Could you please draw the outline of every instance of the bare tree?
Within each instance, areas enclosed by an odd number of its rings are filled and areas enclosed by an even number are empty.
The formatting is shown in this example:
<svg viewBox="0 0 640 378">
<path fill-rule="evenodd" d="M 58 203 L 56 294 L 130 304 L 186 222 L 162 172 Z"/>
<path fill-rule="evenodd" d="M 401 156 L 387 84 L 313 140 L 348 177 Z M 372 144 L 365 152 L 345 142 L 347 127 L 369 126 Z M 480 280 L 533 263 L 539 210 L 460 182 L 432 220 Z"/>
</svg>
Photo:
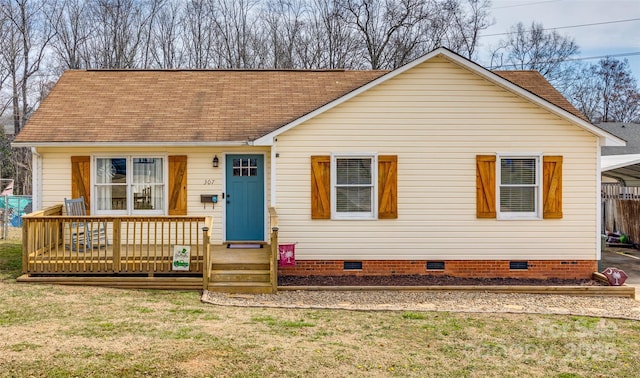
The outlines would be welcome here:
<svg viewBox="0 0 640 378">
<path fill-rule="evenodd" d="M 487 29 L 491 24 L 489 21 L 489 10 L 491 5 L 489 0 L 467 0 L 463 3 L 455 2 L 451 2 L 452 5 L 448 14 L 451 18 L 446 39 L 446 46 L 453 50 L 470 59 L 474 57 L 478 43 L 481 31 Z"/>
<path fill-rule="evenodd" d="M 258 66 L 259 58 L 254 52 L 258 45 L 256 27 L 257 27 L 255 14 L 256 10 L 257 0 L 216 0 L 214 21 L 216 25 L 217 43 L 217 54 L 220 60 L 217 65 L 222 68 L 253 68 Z"/>
<path fill-rule="evenodd" d="M 262 31 L 264 51 L 260 55 L 268 55 L 270 59 L 266 59 L 263 64 L 270 67 L 277 68 L 291 68 L 300 67 L 301 58 L 297 55 L 302 51 L 304 44 L 306 22 L 305 17 L 307 11 L 305 2 L 301 0 L 268 0 L 266 3 L 266 8 L 261 11 L 260 18 L 262 21 Z"/>
<path fill-rule="evenodd" d="M 165 69 L 180 67 L 184 62 L 184 50 L 181 35 L 182 19 L 183 15 L 180 6 L 178 2 L 172 1 L 167 4 L 158 11 L 158 21 L 152 29 L 152 34 L 150 50 L 154 66 Z"/>
<path fill-rule="evenodd" d="M 11 105 L 14 123 L 15 134 L 19 133 L 37 104 L 30 92 L 32 77 L 39 73 L 46 50 L 54 34 L 44 21 L 43 12 L 44 2 L 32 0 L 15 0 L 0 4 L 0 12 L 6 21 L 7 34 L 2 46 L 2 57 L 9 70 L 9 75 L 11 82 Z M 16 168 L 16 188 L 19 193 L 31 193 L 30 183 L 31 167 L 30 151 L 26 149 L 15 149 L 14 154 L 14 164 Z M 34 100 L 34 104 L 30 104 L 30 100 Z"/>
<path fill-rule="evenodd" d="M 354 68 L 360 65 L 358 57 L 354 52 L 358 50 L 354 30 L 347 21 L 348 17 L 346 10 L 342 5 L 342 0 L 314 0 L 310 5 L 310 22 L 308 30 L 309 38 L 306 43 L 311 52 L 306 55 L 308 62 L 304 65 L 309 67 L 333 69 L 338 68 Z"/>
<path fill-rule="evenodd" d="M 135 68 L 143 65 L 140 49 L 145 35 L 145 17 L 143 13 L 144 7 L 141 1 L 137 0 L 95 0 L 91 5 L 92 23 L 97 27 L 90 42 L 92 55 L 90 66 L 97 68 Z"/>
<path fill-rule="evenodd" d="M 86 57 L 88 48 L 87 43 L 91 37 L 92 33 L 92 29 L 89 24 L 89 8 L 84 0 L 64 0 L 61 2 L 52 2 L 47 13 L 49 22 L 55 33 L 55 37 L 52 42 L 52 47 L 56 55 L 61 70 L 70 69 L 79 69 L 87 66 Z"/>
<path fill-rule="evenodd" d="M 7 109 L 12 105 L 12 96 L 5 97 L 5 86 L 10 78 L 11 76 L 11 71 L 10 67 L 13 59 L 9 58 L 16 55 L 12 51 L 17 44 L 12 37 L 13 28 L 9 21 L 3 12 L 0 12 L 0 116 L 2 116 Z"/>
<path fill-rule="evenodd" d="M 587 118 L 593 122 L 595 121 L 599 112 L 601 101 L 601 99 L 596 88 L 599 86 L 599 79 L 595 73 L 596 67 L 591 65 L 585 65 L 576 71 L 576 75 L 569 86 L 566 92 L 563 92 L 566 96 L 578 110 L 582 112 Z"/>
<path fill-rule="evenodd" d="M 640 89 L 630 70 L 626 60 L 622 61 L 612 58 L 604 58 L 596 64 L 583 67 L 578 77 L 574 82 L 569 95 L 576 107 L 580 110 L 594 123 L 605 122 L 636 122 L 640 120 Z"/>
<path fill-rule="evenodd" d="M 34 107 L 29 104 L 30 98 L 29 94 L 30 84 L 30 78 L 39 72 L 47 48 L 54 34 L 43 19 L 42 8 L 44 3 L 28 0 L 15 0 L 13 4 L 5 3 L 0 7 L 1 14 L 6 20 L 7 31 L 6 38 L 2 46 L 3 59 L 9 70 L 9 75 L 12 81 L 12 108 L 14 119 L 14 128 L 16 134 L 20 131 Z"/>
<path fill-rule="evenodd" d="M 425 16 L 426 1 L 422 0 L 379 1 L 375 0 L 344 0 L 343 6 L 346 11 L 347 20 L 357 33 L 361 45 L 364 49 L 362 58 L 366 61 L 371 69 L 380 69 L 391 68 L 398 63 L 393 60 L 398 54 L 408 55 L 410 51 L 416 44 L 416 36 L 410 33 L 413 26 Z"/>
<path fill-rule="evenodd" d="M 522 23 L 517 23 L 510 31 L 506 40 L 502 40 L 497 48 L 492 52 L 491 69 L 504 69 L 537 70 L 548 80 L 562 91 L 573 72 L 573 66 L 567 62 L 579 53 L 579 48 L 572 38 L 565 36 L 561 36 L 557 31 L 545 32 L 543 25 L 538 23 L 532 23 L 530 28 L 526 29 Z"/>
<path fill-rule="evenodd" d="M 216 26 L 214 18 L 214 10 L 212 1 L 204 0 L 190 0 L 187 4 L 184 14 L 184 20 L 183 39 L 186 45 L 187 59 L 187 63 L 189 67 L 198 69 L 212 67 L 215 54 L 215 32 Z"/>
</svg>

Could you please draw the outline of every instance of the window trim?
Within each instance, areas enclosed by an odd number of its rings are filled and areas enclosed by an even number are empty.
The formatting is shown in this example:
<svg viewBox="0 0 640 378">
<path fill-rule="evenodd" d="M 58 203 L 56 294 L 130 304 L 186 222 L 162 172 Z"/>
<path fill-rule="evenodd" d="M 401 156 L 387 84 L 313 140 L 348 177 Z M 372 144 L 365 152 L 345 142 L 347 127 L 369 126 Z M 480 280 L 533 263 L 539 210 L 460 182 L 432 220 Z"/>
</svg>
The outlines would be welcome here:
<svg viewBox="0 0 640 378">
<path fill-rule="evenodd" d="M 330 167 L 330 184 L 331 219 L 336 220 L 378 220 L 378 153 L 332 153 Z M 371 185 L 372 189 L 371 198 L 371 211 L 366 213 L 352 212 L 337 212 L 337 172 L 336 163 L 338 159 L 357 159 L 355 158 L 371 159 Z"/>
<path fill-rule="evenodd" d="M 495 188 L 496 202 L 496 219 L 501 220 L 542 220 L 543 192 L 542 172 L 543 153 L 497 153 L 495 166 L 496 172 Z M 535 186 L 535 212 L 505 212 L 501 211 L 501 190 L 502 186 L 501 177 L 501 163 L 503 159 L 510 159 L 508 158 L 529 159 L 535 159 L 536 163 L 535 177 L 536 181 Z"/>
<path fill-rule="evenodd" d="M 95 215 L 167 215 L 169 201 L 168 197 L 169 177 L 168 166 L 169 160 L 167 154 L 151 154 L 147 153 L 137 154 L 133 153 L 125 154 L 110 154 L 97 154 L 91 156 L 91 186 L 90 190 L 91 196 L 91 206 Z M 132 188 L 133 184 L 132 179 L 129 175 L 133 175 L 133 158 L 155 158 L 162 159 L 163 167 L 162 166 L 163 176 L 163 200 L 162 209 L 158 210 L 141 209 L 137 210 L 134 209 Z M 127 198 L 126 210 L 98 210 L 97 201 L 98 201 L 97 194 L 97 159 L 113 159 L 115 158 L 126 158 L 127 182 L 126 186 Z"/>
</svg>

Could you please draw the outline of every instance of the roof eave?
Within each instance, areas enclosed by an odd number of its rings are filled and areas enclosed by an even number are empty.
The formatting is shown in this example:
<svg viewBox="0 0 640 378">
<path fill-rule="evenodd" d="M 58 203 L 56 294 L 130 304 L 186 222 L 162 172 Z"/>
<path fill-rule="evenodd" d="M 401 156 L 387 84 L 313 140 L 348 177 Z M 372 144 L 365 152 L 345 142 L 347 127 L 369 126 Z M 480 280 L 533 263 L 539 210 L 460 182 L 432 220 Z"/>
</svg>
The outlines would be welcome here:
<svg viewBox="0 0 640 378">
<path fill-rule="evenodd" d="M 76 142 L 31 142 L 27 141 L 23 142 L 15 142 L 11 143 L 12 147 L 74 147 L 78 148 L 85 147 L 153 147 L 157 146 L 168 147 L 234 147 L 251 145 L 252 144 L 246 140 L 242 141 L 220 141 L 204 142 L 200 141 L 194 142 L 168 142 L 164 141 L 148 142 L 92 142 L 88 141 Z"/>
</svg>

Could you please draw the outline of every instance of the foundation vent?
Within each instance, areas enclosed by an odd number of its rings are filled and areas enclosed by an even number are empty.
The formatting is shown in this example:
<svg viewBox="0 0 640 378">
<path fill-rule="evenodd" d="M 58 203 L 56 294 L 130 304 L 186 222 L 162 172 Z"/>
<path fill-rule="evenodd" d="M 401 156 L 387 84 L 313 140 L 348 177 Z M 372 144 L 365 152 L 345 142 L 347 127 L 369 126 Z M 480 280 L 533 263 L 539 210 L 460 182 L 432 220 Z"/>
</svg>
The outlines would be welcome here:
<svg viewBox="0 0 640 378">
<path fill-rule="evenodd" d="M 443 261 L 427 261 L 426 265 L 426 269 L 429 270 L 444 270 L 445 268 L 445 262 Z"/>
<path fill-rule="evenodd" d="M 509 264 L 509 269 L 512 270 L 528 270 L 528 261 L 510 261 Z"/>
<path fill-rule="evenodd" d="M 362 262 L 360 261 L 345 261 L 344 264 L 344 270 L 362 270 Z"/>
</svg>

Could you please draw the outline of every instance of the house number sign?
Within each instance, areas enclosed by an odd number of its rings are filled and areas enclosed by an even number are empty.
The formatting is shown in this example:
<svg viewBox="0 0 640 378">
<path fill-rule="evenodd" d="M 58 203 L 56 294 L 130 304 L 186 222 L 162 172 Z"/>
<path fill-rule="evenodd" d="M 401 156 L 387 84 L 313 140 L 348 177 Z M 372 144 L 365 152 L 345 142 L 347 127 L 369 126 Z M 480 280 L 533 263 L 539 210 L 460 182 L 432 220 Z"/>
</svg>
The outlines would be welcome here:
<svg viewBox="0 0 640 378">
<path fill-rule="evenodd" d="M 204 185 L 214 185 L 215 181 L 214 179 L 205 179 L 204 181 Z"/>
</svg>

